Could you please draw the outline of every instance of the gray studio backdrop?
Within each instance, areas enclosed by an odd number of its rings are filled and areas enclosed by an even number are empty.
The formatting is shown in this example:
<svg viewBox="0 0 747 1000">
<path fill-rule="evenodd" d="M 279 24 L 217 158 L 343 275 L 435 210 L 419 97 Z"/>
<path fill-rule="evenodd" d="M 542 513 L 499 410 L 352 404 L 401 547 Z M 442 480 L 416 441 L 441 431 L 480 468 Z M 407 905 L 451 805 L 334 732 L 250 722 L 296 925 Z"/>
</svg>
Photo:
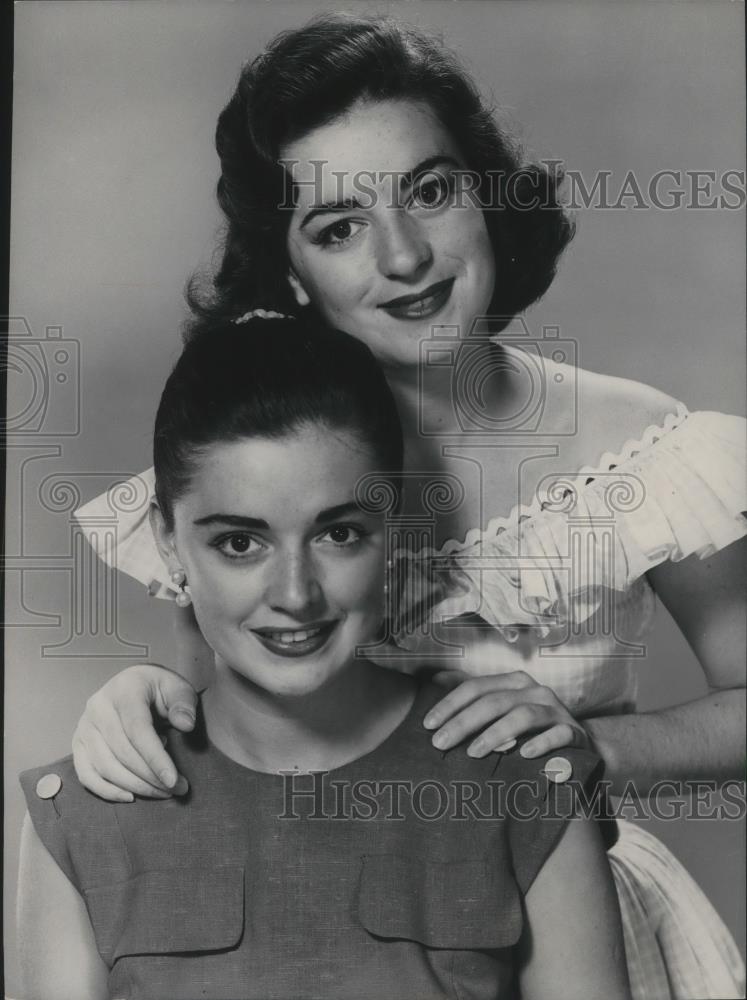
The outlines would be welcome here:
<svg viewBox="0 0 747 1000">
<path fill-rule="evenodd" d="M 213 148 L 214 121 L 232 89 L 240 65 L 280 29 L 301 24 L 316 11 L 338 5 L 207 2 L 23 3 L 16 5 L 11 304 L 16 323 L 9 399 L 8 534 L 6 713 L 6 893 L 8 994 L 17 995 L 13 907 L 22 800 L 16 772 L 64 754 L 87 696 L 114 673 L 139 658 L 173 664 L 169 604 L 149 600 L 135 581 L 101 574 L 79 545 L 70 517 L 74 505 L 150 464 L 150 430 L 161 385 L 179 349 L 183 282 L 196 265 L 209 261 L 219 220 L 213 196 L 218 164 Z M 618 191 L 630 170 L 645 183 L 659 171 L 744 171 L 743 7 L 728 3 L 431 3 L 379 6 L 441 32 L 518 124 L 535 155 L 559 158 L 590 183 L 599 171 L 611 171 L 610 191 Z M 635 209 L 635 196 L 620 210 L 579 212 L 579 230 L 551 291 L 528 316 L 534 331 L 551 324 L 578 341 L 581 365 L 654 384 L 694 408 L 744 412 L 744 212 L 726 208 Z M 650 824 L 704 887 L 740 941 L 744 939 L 744 823 L 705 821 Z M 689 699 L 705 691 L 698 666 L 662 608 L 640 675 L 643 708 Z"/>
</svg>

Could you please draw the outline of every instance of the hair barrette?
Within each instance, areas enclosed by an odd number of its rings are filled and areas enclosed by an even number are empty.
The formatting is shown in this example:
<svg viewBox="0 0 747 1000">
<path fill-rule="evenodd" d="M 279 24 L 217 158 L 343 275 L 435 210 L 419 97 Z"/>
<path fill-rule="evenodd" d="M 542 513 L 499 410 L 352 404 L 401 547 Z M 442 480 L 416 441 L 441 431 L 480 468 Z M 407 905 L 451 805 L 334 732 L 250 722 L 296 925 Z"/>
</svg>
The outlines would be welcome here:
<svg viewBox="0 0 747 1000">
<path fill-rule="evenodd" d="M 276 311 L 259 308 L 250 311 L 233 320 L 234 325 L 238 325 L 246 323 L 255 318 L 270 319 L 292 319 L 293 317 Z"/>
</svg>

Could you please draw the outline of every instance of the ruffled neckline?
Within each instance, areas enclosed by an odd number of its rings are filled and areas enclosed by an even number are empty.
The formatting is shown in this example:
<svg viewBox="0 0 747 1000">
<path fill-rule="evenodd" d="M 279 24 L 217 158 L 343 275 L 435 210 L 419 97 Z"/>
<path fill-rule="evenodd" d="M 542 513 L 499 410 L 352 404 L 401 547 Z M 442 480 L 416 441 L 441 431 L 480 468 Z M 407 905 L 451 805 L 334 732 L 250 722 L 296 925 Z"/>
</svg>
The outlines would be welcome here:
<svg viewBox="0 0 747 1000">
<path fill-rule="evenodd" d="M 411 641 L 407 632 L 411 622 L 444 620 L 474 613 L 509 637 L 517 624 L 539 627 L 541 637 L 555 624 L 586 622 L 601 606 L 605 591 L 622 595 L 664 560 L 679 561 L 693 554 L 703 559 L 747 534 L 745 483 L 745 419 L 711 412 L 690 412 L 681 404 L 660 423 L 648 426 L 638 438 L 627 440 L 619 451 L 605 451 L 596 464 L 583 466 L 573 475 L 549 476 L 541 481 L 532 504 L 517 504 L 508 516 L 493 518 L 484 530 L 470 530 L 463 542 L 449 541 L 440 549 L 413 555 L 402 549 L 403 600 L 398 645 Z"/>
<path fill-rule="evenodd" d="M 596 464 L 582 466 L 573 477 L 575 483 L 595 477 L 602 473 L 618 467 L 658 442 L 660 438 L 683 424 L 691 413 L 683 403 L 678 402 L 675 411 L 667 415 L 661 424 L 653 423 L 647 426 L 639 438 L 629 438 L 618 452 L 604 451 Z M 490 519 L 485 528 L 475 527 L 468 530 L 463 541 L 453 538 L 445 541 L 440 548 L 423 548 L 418 554 L 418 558 L 441 557 L 459 553 L 476 545 L 484 540 L 517 528 L 519 524 L 531 519 L 542 513 L 542 501 L 540 496 L 536 495 L 530 504 L 516 503 L 507 515 L 498 515 Z"/>
</svg>

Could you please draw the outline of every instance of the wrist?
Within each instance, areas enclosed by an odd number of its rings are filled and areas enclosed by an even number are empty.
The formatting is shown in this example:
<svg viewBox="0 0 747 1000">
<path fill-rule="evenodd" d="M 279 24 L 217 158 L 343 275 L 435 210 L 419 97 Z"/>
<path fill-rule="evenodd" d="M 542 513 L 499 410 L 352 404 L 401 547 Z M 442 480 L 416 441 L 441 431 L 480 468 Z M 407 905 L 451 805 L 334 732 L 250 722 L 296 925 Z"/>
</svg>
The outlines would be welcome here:
<svg viewBox="0 0 747 1000">
<path fill-rule="evenodd" d="M 605 738 L 605 731 L 608 720 L 604 718 L 592 718 L 584 720 L 582 724 L 587 737 L 588 748 L 602 759 L 604 766 L 604 775 L 609 778 L 616 769 L 609 743 Z"/>
</svg>

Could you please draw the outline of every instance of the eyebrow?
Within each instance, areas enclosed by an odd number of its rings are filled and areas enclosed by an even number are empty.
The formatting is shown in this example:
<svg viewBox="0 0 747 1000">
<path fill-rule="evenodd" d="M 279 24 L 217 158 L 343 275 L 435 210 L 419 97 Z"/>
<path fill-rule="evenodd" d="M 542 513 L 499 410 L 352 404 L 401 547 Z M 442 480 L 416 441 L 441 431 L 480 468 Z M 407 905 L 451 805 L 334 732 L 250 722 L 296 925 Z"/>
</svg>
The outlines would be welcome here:
<svg viewBox="0 0 747 1000">
<path fill-rule="evenodd" d="M 270 526 L 264 519 L 254 518 L 242 515 L 223 513 L 215 513 L 194 520 L 193 524 L 197 526 L 207 526 L 219 524 L 251 530 L 269 530 Z M 344 503 L 327 508 L 319 512 L 314 520 L 315 524 L 327 523 L 354 513 L 359 514 L 363 513 L 359 505 L 352 500 Z"/>
<path fill-rule="evenodd" d="M 269 525 L 265 520 L 241 515 L 220 513 L 216 513 L 193 520 L 193 524 L 199 526 L 205 526 L 219 523 L 231 526 L 254 530 L 269 530 Z"/>
<path fill-rule="evenodd" d="M 364 513 L 359 505 L 353 501 L 349 501 L 323 510 L 315 517 L 315 524 L 327 523 L 339 519 L 339 518 L 356 514 L 357 515 Z"/>
<path fill-rule="evenodd" d="M 355 198 L 346 198 L 341 200 L 322 203 L 311 207 L 301 222 L 299 229 L 302 230 L 316 217 L 323 214 L 343 212 L 362 208 L 359 200 Z M 454 157 L 444 154 L 436 154 L 420 162 L 411 170 L 400 175 L 400 189 L 411 185 L 415 178 L 438 165 L 447 165 L 458 168 L 459 164 Z"/>
</svg>

